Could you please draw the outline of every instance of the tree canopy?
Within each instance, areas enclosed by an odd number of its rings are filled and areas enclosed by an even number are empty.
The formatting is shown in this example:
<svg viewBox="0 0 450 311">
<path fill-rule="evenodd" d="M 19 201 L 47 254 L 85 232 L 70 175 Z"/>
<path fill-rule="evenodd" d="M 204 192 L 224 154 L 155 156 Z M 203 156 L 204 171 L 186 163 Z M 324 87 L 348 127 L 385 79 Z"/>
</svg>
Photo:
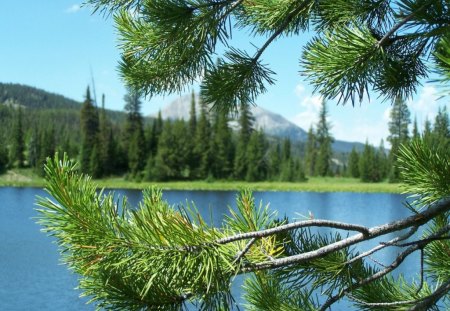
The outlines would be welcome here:
<svg viewBox="0 0 450 311">
<path fill-rule="evenodd" d="M 402 0 L 394 3 L 386 0 L 312 0 L 296 1 L 194 0 L 190 1 L 170 0 L 145 1 L 141 0 L 87 0 L 95 9 L 113 15 L 117 26 L 122 54 L 120 70 L 126 82 L 149 95 L 164 94 L 181 91 L 200 78 L 204 101 L 223 107 L 237 108 L 242 103 L 254 103 L 258 95 L 266 91 L 266 85 L 274 83 L 274 72 L 263 61 L 264 51 L 279 38 L 286 36 L 295 36 L 310 30 L 316 34 L 305 47 L 299 58 L 299 70 L 326 99 L 336 98 L 343 102 L 360 102 L 371 89 L 384 99 L 393 100 L 398 97 L 404 98 L 413 94 L 422 80 L 433 71 L 440 73 L 439 80 L 446 83 L 450 79 L 449 62 L 450 33 L 448 27 L 450 15 L 448 2 L 441 0 Z M 251 35 L 265 37 L 266 41 L 253 55 L 232 45 L 231 39 L 232 29 L 245 29 Z M 226 46 L 224 54 L 215 58 L 219 46 Z"/>
<path fill-rule="evenodd" d="M 373 228 L 319 219 L 291 222 L 287 219 L 275 219 L 267 208 L 256 205 L 250 192 L 244 191 L 237 197 L 237 207 L 220 227 L 209 227 L 192 206 L 173 210 L 163 199 L 157 189 L 144 190 L 143 200 L 138 209 L 129 208 L 126 202 L 116 203 L 112 194 L 98 193 L 89 177 L 78 175 L 75 164 L 65 157 L 49 160 L 46 167 L 47 189 L 54 199 L 39 199 L 41 222 L 47 232 L 56 237 L 66 264 L 81 276 L 80 287 L 101 307 L 112 310 L 183 310 L 188 300 L 202 310 L 228 310 L 234 308 L 229 286 L 237 274 L 248 274 L 243 287 L 247 310 L 327 310 L 345 298 L 358 310 L 421 310 L 450 308 L 449 230 L 450 190 L 450 150 L 432 141 L 418 139 L 400 148 L 398 161 L 407 192 L 415 195 L 415 200 L 408 204 L 412 216 Z M 252 103 L 274 80 L 274 73 L 263 62 L 263 53 L 278 37 L 299 35 L 311 28 L 316 34 L 301 55 L 300 70 L 325 98 L 352 102 L 361 101 L 371 88 L 387 100 L 406 97 L 414 93 L 421 80 L 435 69 L 444 83 L 450 79 L 450 9 L 448 1 L 414 0 L 359 0 L 281 1 L 259 0 L 190 0 L 89 0 L 96 9 L 114 15 L 123 51 L 120 71 L 129 85 L 149 95 L 181 91 L 200 77 L 203 101 L 228 111 Z M 267 37 L 267 42 L 252 55 L 228 44 L 232 28 L 246 28 L 254 35 Z M 391 274 L 413 252 L 420 252 L 422 265 L 416 283 Z M 390 263 L 380 265 L 371 261 L 371 255 L 387 248 L 399 248 L 398 256 Z M 384 242 L 364 252 L 354 247 L 377 237 L 384 237 Z M 323 227 L 343 230 L 345 234 L 322 235 L 310 228 Z M 229 48 L 217 61 L 214 56 L 218 42 Z M 424 226 L 423 236 L 413 235 Z"/>
</svg>

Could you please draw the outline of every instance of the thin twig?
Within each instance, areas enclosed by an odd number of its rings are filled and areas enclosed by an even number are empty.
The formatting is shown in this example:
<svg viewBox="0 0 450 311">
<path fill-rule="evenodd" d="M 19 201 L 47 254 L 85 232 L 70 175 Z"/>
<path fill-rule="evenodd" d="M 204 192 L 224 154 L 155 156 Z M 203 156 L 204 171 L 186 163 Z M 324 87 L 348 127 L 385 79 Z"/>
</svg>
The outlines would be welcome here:
<svg viewBox="0 0 450 311">
<path fill-rule="evenodd" d="M 295 16 L 301 11 L 306 8 L 309 3 L 309 1 L 304 0 L 300 6 L 296 8 L 293 12 L 288 15 L 281 25 L 269 38 L 264 44 L 261 48 L 260 47 L 255 55 L 254 54 L 253 60 L 256 62 L 269 45 L 287 28 L 292 21 Z"/>
<path fill-rule="evenodd" d="M 419 8 L 415 11 L 413 12 L 408 15 L 398 23 L 391 28 L 391 30 L 384 35 L 377 43 L 377 47 L 382 47 L 389 40 L 390 36 L 391 36 L 404 25 L 415 17 L 416 14 L 428 6 L 430 4 L 424 4 Z"/>
<path fill-rule="evenodd" d="M 358 260 L 373 254 L 374 253 L 388 246 L 390 245 L 388 244 L 394 243 L 405 240 L 412 236 L 418 229 L 418 226 L 414 226 L 405 234 L 401 236 L 395 238 L 383 244 L 381 244 L 353 258 L 346 262 L 347 266 L 348 265 Z"/>
</svg>

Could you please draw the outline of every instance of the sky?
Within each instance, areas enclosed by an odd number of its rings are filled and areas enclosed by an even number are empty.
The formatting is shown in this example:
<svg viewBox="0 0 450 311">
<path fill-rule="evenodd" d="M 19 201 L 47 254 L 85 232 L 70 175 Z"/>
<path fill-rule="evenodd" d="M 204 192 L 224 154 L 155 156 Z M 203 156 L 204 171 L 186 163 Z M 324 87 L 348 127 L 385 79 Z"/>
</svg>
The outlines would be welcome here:
<svg viewBox="0 0 450 311">
<path fill-rule="evenodd" d="M 44 1 L 25 0 L 21 1 L 2 1 L 0 13 L 0 83 L 18 83 L 32 86 L 82 102 L 87 86 L 94 83 L 97 99 L 105 93 L 107 109 L 123 110 L 125 89 L 117 69 L 120 54 L 116 32 L 113 20 L 98 13 L 92 15 L 92 8 L 84 6 L 75 0 Z M 276 74 L 276 84 L 268 87 L 268 91 L 257 99 L 257 105 L 281 115 L 306 130 L 317 122 L 321 99 L 317 94 L 313 94 L 312 88 L 299 73 L 300 69 L 299 62 L 302 47 L 311 35 L 306 34 L 298 37 L 282 38 L 274 42 L 263 55 L 262 59 Z M 390 103 L 379 100 L 373 95 L 370 102 L 366 100 L 360 105 L 339 105 L 334 101 L 327 101 L 334 139 L 363 142 L 368 141 L 376 146 L 388 136 L 388 127 Z M 416 117 L 420 128 L 426 119 L 433 120 L 440 106 L 448 105 L 448 98 L 438 100 L 439 88 L 435 85 L 423 80 L 423 85 L 412 99 L 408 100 L 412 120 Z M 244 31 L 238 32 L 234 31 L 232 43 L 238 47 L 246 49 L 252 54 L 255 46 L 262 46 L 264 38 L 254 38 Z M 158 110 L 177 98 L 180 94 L 159 96 L 144 100 L 143 115 L 156 114 Z M 191 93 L 191 89 L 187 87 L 185 94 Z M 192 86 L 195 91 L 199 86 Z"/>
</svg>

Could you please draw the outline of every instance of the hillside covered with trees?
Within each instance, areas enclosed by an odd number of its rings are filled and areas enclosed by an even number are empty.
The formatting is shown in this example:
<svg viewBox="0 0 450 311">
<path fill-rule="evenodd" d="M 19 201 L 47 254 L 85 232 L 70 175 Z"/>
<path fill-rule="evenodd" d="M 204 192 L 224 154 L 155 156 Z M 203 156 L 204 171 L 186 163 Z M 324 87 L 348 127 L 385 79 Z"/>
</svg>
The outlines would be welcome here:
<svg viewBox="0 0 450 311">
<path fill-rule="evenodd" d="M 0 133 L 3 143 L 0 147 L 0 171 L 16 167 L 31 167 L 37 174 L 42 175 L 45 160 L 56 152 L 67 153 L 69 157 L 79 161 L 81 171 L 98 178 L 113 176 L 125 176 L 131 180 L 161 181 L 187 180 L 304 181 L 310 176 L 347 176 L 361 179 L 366 182 L 378 182 L 388 179 L 396 183 L 400 178 L 396 165 L 398 148 L 411 138 L 420 136 L 416 120 L 409 134 L 410 114 L 404 101 L 398 100 L 394 103 L 389 124 L 390 135 L 387 139 L 392 147 L 389 153 L 382 142 L 376 147 L 367 143 L 361 153 L 354 149 L 348 155 L 332 151 L 333 137 L 325 101 L 319 114 L 319 122 L 310 128 L 305 143 L 294 142 L 289 139 L 269 136 L 255 126 L 254 118 L 246 105 L 240 107 L 237 117 L 238 129 L 234 131 L 230 126 L 231 116 L 224 111 L 213 111 L 192 93 L 188 120 L 163 120 L 160 113 L 155 119 L 144 118 L 141 113 L 142 96 L 130 90 L 124 99 L 124 112 L 105 110 L 105 95 L 101 99 L 101 106 L 97 105 L 88 87 L 83 104 L 33 87 L 11 84 L 0 84 Z M 448 112 L 445 107 L 440 109 L 436 119 L 425 121 L 423 137 L 447 144 L 450 136 Z"/>
</svg>

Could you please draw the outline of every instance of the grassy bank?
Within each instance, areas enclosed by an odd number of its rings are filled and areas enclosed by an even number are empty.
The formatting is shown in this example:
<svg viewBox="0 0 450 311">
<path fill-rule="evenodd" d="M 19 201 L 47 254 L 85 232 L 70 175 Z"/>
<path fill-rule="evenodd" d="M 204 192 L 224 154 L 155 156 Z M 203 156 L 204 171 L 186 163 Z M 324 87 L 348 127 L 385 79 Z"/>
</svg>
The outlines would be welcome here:
<svg viewBox="0 0 450 311">
<path fill-rule="evenodd" d="M 100 187 L 113 188 L 142 189 L 154 185 L 166 190 L 217 190 L 221 191 L 230 190 L 238 190 L 244 188 L 248 188 L 257 191 L 302 191 L 325 192 L 372 192 L 399 193 L 402 191 L 399 184 L 391 184 L 386 182 L 380 183 L 362 183 L 358 179 L 348 178 L 334 178 L 312 177 L 306 182 L 300 183 L 278 182 L 257 182 L 251 183 L 247 182 L 225 181 L 216 181 L 212 182 L 200 181 L 155 182 L 138 182 L 128 181 L 123 178 L 113 178 L 94 180 Z M 43 187 L 44 183 L 43 179 L 34 174 L 28 169 L 10 170 L 5 174 L 0 175 L 0 187 L 10 186 L 19 187 Z"/>
</svg>

